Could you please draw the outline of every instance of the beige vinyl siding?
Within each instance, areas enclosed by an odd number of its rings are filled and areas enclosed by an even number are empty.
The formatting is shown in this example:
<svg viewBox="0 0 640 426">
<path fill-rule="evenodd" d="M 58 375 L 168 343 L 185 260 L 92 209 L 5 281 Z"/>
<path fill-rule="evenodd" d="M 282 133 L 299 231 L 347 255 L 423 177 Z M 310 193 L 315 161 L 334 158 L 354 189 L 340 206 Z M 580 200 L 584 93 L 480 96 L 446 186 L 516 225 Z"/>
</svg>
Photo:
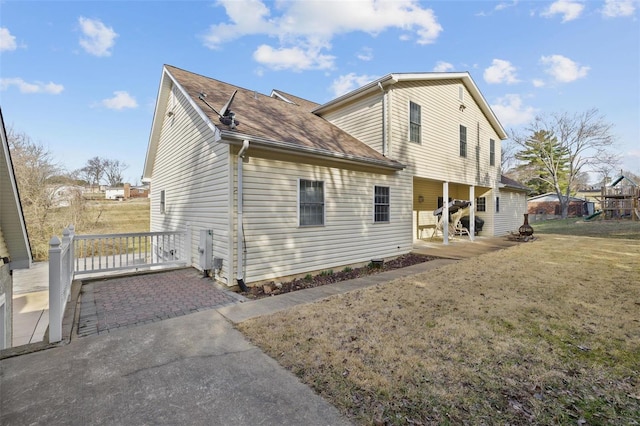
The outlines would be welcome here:
<svg viewBox="0 0 640 426">
<path fill-rule="evenodd" d="M 330 122 L 381 153 L 383 152 L 383 99 L 381 93 L 359 100 L 336 111 L 323 115 L 324 119 Z"/>
<path fill-rule="evenodd" d="M 489 166 L 489 139 L 496 139 L 496 155 L 499 159 L 500 146 L 498 136 L 470 94 L 464 89 L 464 112 L 460 111 L 459 89 L 460 82 L 452 80 L 403 82 L 393 85 L 390 92 L 391 111 L 390 146 L 390 157 L 408 165 L 407 171 L 422 178 L 493 187 L 499 176 L 499 169 L 495 166 Z M 422 119 L 422 144 L 409 143 L 409 101 L 421 105 Z M 459 125 L 467 126 L 467 158 L 460 157 L 459 132 Z"/>
<path fill-rule="evenodd" d="M 247 253 L 245 278 L 248 283 L 306 273 L 313 271 L 341 268 L 346 265 L 369 261 L 373 258 L 384 258 L 407 253 L 412 249 L 410 204 L 405 201 L 411 198 L 411 181 L 398 174 L 378 174 L 341 168 L 334 168 L 319 164 L 306 164 L 251 157 L 249 162 L 244 164 L 244 227 Z M 323 226 L 298 227 L 298 179 L 305 179 L 324 182 L 325 222 Z M 374 223 L 373 210 L 374 185 L 390 187 L 390 223 Z"/>
<path fill-rule="evenodd" d="M 526 211 L 527 202 L 526 201 L 526 194 L 523 192 L 509 190 L 503 188 L 497 193 L 500 198 L 500 212 L 495 214 L 495 226 L 494 231 L 496 236 L 504 235 L 511 231 L 515 231 L 523 224 Z"/>
<path fill-rule="evenodd" d="M 229 168 L 229 145 L 219 142 L 215 142 L 213 133 L 197 114 L 180 91 L 173 88 L 168 100 L 169 110 L 173 111 L 173 117 L 165 116 L 155 158 L 151 187 L 151 231 L 184 230 L 189 223 L 192 231 L 192 245 L 189 250 L 192 264 L 197 267 L 199 262 L 198 247 L 200 230 L 213 230 L 213 255 L 224 259 L 220 277 L 231 283 L 233 276 L 232 264 L 229 249 L 229 215 L 228 210 L 229 188 L 228 178 Z M 165 214 L 160 213 L 160 193 L 165 190 Z"/>
</svg>

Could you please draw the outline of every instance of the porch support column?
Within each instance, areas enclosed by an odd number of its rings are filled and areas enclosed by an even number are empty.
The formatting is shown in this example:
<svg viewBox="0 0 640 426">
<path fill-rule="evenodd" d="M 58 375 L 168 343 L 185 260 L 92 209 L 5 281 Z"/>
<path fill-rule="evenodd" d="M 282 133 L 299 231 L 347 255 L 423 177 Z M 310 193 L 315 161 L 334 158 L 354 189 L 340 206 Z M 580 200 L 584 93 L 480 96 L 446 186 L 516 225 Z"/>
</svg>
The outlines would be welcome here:
<svg viewBox="0 0 640 426">
<path fill-rule="evenodd" d="M 469 188 L 469 199 L 471 202 L 469 209 L 469 236 L 471 241 L 475 241 L 475 188 L 472 184 Z"/>
<path fill-rule="evenodd" d="M 443 201 L 442 222 L 443 244 L 448 246 L 449 242 L 449 208 L 448 204 L 449 194 L 449 189 L 448 182 L 444 181 L 443 184 Z"/>
</svg>

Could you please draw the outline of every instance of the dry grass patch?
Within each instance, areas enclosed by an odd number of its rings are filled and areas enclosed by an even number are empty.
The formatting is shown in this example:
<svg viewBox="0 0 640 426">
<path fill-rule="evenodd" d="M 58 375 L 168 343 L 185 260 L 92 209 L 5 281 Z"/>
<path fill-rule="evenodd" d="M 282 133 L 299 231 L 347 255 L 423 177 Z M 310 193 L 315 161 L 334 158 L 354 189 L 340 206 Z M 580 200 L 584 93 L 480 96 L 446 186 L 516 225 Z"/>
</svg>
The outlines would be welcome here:
<svg viewBox="0 0 640 426">
<path fill-rule="evenodd" d="M 545 235 L 536 241 L 454 264 L 425 274 L 330 298 L 324 301 L 242 323 L 239 328 L 259 346 L 359 424 L 578 424 L 583 420 L 590 424 L 638 424 L 640 417 L 640 240 L 615 240 Z"/>
</svg>

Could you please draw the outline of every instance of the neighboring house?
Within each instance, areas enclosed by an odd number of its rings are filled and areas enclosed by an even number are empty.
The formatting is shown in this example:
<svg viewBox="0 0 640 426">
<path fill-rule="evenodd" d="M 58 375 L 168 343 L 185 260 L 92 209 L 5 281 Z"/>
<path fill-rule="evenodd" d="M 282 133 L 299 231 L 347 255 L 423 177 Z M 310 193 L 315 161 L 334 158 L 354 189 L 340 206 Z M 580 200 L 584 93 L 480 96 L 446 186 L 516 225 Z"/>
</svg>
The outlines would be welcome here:
<svg viewBox="0 0 640 426">
<path fill-rule="evenodd" d="M 530 221 L 535 221 L 562 218 L 562 212 L 560 202 L 556 193 L 548 193 L 532 197 L 527 200 L 528 210 Z M 569 197 L 568 217 L 580 217 L 589 215 L 594 213 L 594 203 L 575 197 Z"/>
<path fill-rule="evenodd" d="M 12 271 L 16 269 L 29 268 L 32 261 L 31 251 L 15 178 L 3 117 L 0 109 L 0 134 L 2 147 L 0 149 L 0 349 L 11 347 L 12 337 L 12 304 L 13 290 Z"/>
<path fill-rule="evenodd" d="M 481 235 L 502 235 L 521 226 L 526 208 L 526 188 L 501 180 L 500 168 L 501 142 L 507 135 L 468 73 L 390 74 L 322 106 L 277 90 L 268 96 L 166 65 L 162 74 L 142 180 L 151 183 L 151 231 L 192 229 L 193 246 L 186 248 L 194 266 L 198 266 L 200 230 L 213 233 L 212 254 L 222 265 L 214 271 L 215 278 L 229 285 L 253 283 L 336 268 L 410 253 L 421 226 L 435 222 L 433 212 L 442 200 L 451 198 L 477 201 L 467 215 L 485 220 Z"/>
<path fill-rule="evenodd" d="M 121 187 L 109 187 L 105 189 L 105 198 L 111 200 L 127 200 L 131 198 L 139 198 L 148 197 L 149 193 L 148 187 L 147 185 L 139 186 L 135 186 L 133 188 L 130 184 L 126 183 Z"/>
<path fill-rule="evenodd" d="M 63 185 L 52 188 L 51 193 L 51 198 L 52 206 L 57 207 L 68 207 L 72 205 L 74 201 L 78 200 L 82 198 L 85 190 L 85 188 L 81 186 L 69 185 Z"/>
<path fill-rule="evenodd" d="M 108 187 L 105 191 L 105 198 L 108 200 L 121 200 L 125 199 L 125 191 L 124 187 L 119 187 L 111 188 L 113 187 Z"/>
</svg>

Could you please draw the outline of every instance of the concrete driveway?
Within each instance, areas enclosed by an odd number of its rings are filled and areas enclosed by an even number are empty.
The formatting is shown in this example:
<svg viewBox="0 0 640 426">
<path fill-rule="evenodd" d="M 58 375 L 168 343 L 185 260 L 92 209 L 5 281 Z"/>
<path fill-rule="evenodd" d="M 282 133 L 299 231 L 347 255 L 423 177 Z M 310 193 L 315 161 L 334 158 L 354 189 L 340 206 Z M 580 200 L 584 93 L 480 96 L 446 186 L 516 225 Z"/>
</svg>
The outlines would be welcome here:
<svg viewBox="0 0 640 426">
<path fill-rule="evenodd" d="M 0 360 L 0 424 L 5 425 L 342 425 L 350 424 L 336 409 L 248 341 L 216 310 L 207 310 L 192 314 L 134 327 L 100 336 L 96 335 L 73 340 L 69 345 Z"/>
</svg>

